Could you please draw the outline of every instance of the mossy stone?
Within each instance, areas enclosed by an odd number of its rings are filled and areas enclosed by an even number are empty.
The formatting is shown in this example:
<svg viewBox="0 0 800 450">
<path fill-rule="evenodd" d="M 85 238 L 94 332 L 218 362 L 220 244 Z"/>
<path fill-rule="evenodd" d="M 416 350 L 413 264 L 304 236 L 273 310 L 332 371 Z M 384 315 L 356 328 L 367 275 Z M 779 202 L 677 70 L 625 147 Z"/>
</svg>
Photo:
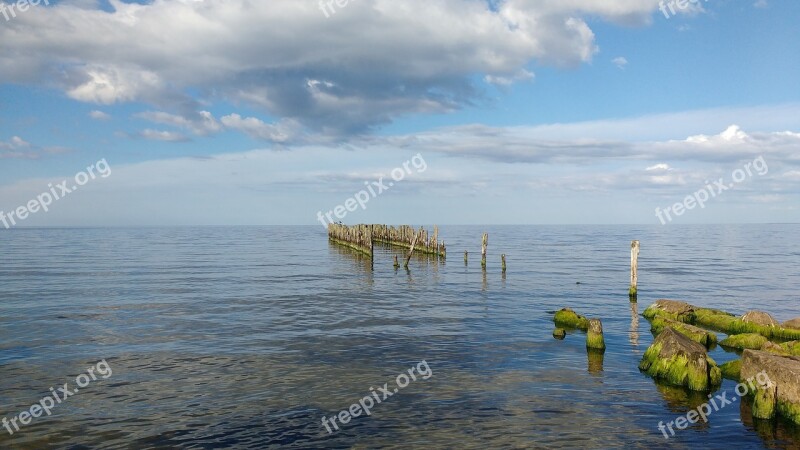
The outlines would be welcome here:
<svg viewBox="0 0 800 450">
<path fill-rule="evenodd" d="M 756 350 L 761 349 L 768 340 L 767 338 L 759 334 L 753 333 L 749 333 L 743 334 L 732 335 L 721 341 L 720 345 L 727 347 L 739 349 L 751 349 Z"/>
<path fill-rule="evenodd" d="M 556 324 L 561 327 L 579 329 L 585 331 L 589 328 L 589 320 L 584 316 L 578 314 L 570 308 L 565 308 L 556 312 L 553 319 Z"/>
<path fill-rule="evenodd" d="M 742 362 L 740 358 L 736 360 L 730 361 L 719 366 L 723 378 L 739 382 L 740 380 L 741 366 Z"/>
</svg>

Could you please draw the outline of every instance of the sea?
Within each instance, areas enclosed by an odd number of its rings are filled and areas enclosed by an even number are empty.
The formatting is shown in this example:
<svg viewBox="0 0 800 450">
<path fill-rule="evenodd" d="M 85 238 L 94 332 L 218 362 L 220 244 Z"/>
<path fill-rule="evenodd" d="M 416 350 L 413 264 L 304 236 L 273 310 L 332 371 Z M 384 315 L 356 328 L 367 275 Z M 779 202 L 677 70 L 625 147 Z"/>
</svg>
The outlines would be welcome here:
<svg viewBox="0 0 800 450">
<path fill-rule="evenodd" d="M 373 259 L 329 242 L 323 226 L 120 228 L 18 228 L 0 231 L 0 416 L 10 425 L 0 428 L 0 449 L 263 449 L 335 449 L 710 448 L 800 448 L 800 427 L 781 420 L 753 421 L 750 401 L 735 394 L 736 382 L 726 380 L 715 392 L 697 393 L 662 385 L 636 368 L 653 337 L 642 311 L 656 299 L 669 298 L 739 314 L 763 309 L 782 322 L 800 316 L 800 224 L 767 225 L 439 226 L 447 247 L 447 259 L 414 254 L 407 269 L 393 267 L 393 258 L 406 250 L 377 245 Z M 553 339 L 553 312 L 566 306 L 603 322 L 606 353 L 587 352 L 583 333 L 570 330 L 564 340 Z M 732 401 L 696 423 L 665 433 L 658 428 L 723 393 Z M 628 300 L 631 240 L 640 240 L 638 303 Z M 718 346 L 709 353 L 719 365 L 739 356 Z M 489 234 L 486 271 L 480 265 L 481 234 Z M 34 407 L 57 395 L 59 400 L 47 412 Z M 501 273 L 500 254 L 507 255 L 507 273 Z"/>
</svg>

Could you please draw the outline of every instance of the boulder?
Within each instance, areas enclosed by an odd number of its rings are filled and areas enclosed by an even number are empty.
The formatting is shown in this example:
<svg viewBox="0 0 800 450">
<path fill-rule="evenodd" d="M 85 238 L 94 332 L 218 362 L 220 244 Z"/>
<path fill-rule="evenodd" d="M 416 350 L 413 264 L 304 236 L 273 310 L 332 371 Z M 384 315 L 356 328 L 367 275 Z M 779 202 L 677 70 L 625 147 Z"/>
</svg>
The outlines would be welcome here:
<svg viewBox="0 0 800 450">
<path fill-rule="evenodd" d="M 753 333 L 748 333 L 744 334 L 738 334 L 729 336 L 720 342 L 720 345 L 727 347 L 738 349 L 752 349 L 756 350 L 760 349 L 768 342 L 767 338 L 759 334 Z"/>
<path fill-rule="evenodd" d="M 742 358 L 741 380 L 751 380 L 756 392 L 749 392 L 755 395 L 755 401 L 759 403 L 754 406 L 754 414 L 758 417 L 769 417 L 775 413 L 796 423 L 800 424 L 800 358 L 794 357 L 785 357 L 762 351 L 749 349 L 744 351 Z M 769 413 L 771 409 L 775 409 L 773 413 Z M 774 392 L 770 391 L 774 388 Z"/>
<path fill-rule="evenodd" d="M 705 347 L 671 328 L 667 327 L 656 338 L 654 342 L 646 351 L 639 365 L 640 370 L 655 378 L 660 379 L 669 384 L 688 387 L 692 391 L 707 391 L 721 384 L 722 376 L 721 370 L 714 361 L 708 355 Z"/>
<path fill-rule="evenodd" d="M 562 328 L 555 328 L 553 332 L 553 337 L 558 340 L 562 340 L 566 338 L 566 332 L 567 331 Z"/>
<path fill-rule="evenodd" d="M 688 324 L 663 317 L 655 316 L 651 321 L 651 331 L 657 334 L 661 333 L 665 328 L 669 327 L 682 334 L 690 339 L 703 345 L 708 348 L 717 343 L 717 337 L 715 333 Z"/>
<path fill-rule="evenodd" d="M 579 329 L 585 331 L 589 328 L 589 320 L 584 316 L 578 314 L 570 308 L 565 308 L 556 312 L 554 316 L 554 321 L 557 326 L 567 328 Z"/>
<path fill-rule="evenodd" d="M 732 380 L 738 382 L 740 381 L 741 363 L 741 359 L 730 361 L 719 366 L 722 373 L 723 378 Z"/>
<path fill-rule="evenodd" d="M 659 299 L 651 305 L 642 313 L 645 318 L 651 319 L 657 316 L 686 323 L 692 323 L 694 320 L 694 307 L 686 302 L 664 299 Z"/>
<path fill-rule="evenodd" d="M 742 316 L 742 321 L 746 323 L 752 323 L 763 326 L 773 327 L 778 325 L 778 323 L 769 313 L 761 311 L 749 311 Z"/>
<path fill-rule="evenodd" d="M 795 318 L 785 322 L 782 325 L 782 327 L 790 329 L 800 330 L 800 316 L 799 318 Z"/>
</svg>

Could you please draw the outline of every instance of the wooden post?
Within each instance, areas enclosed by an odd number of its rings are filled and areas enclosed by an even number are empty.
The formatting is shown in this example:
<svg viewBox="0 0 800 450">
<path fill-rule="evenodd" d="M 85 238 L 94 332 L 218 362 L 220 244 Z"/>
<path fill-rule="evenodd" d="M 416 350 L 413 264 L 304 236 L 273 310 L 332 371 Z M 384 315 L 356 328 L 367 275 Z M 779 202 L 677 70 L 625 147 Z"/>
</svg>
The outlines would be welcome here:
<svg viewBox="0 0 800 450">
<path fill-rule="evenodd" d="M 507 255 L 503 254 L 501 256 L 502 269 L 502 273 L 505 274 L 506 272 L 506 256 Z"/>
<path fill-rule="evenodd" d="M 482 239 L 482 254 L 481 265 L 483 269 L 486 269 L 486 257 L 488 242 L 488 233 L 484 233 Z"/>
<path fill-rule="evenodd" d="M 398 256 L 396 255 L 394 255 L 394 268 L 396 269 L 400 267 L 400 265 L 398 260 Z"/>
<path fill-rule="evenodd" d="M 468 264 L 468 251 L 465 251 L 464 254 L 464 263 L 466 267 Z"/>
<path fill-rule="evenodd" d="M 629 292 L 629 299 L 634 302 L 637 301 L 638 293 L 638 258 L 640 246 L 640 242 L 637 240 L 633 240 L 631 246 L 631 278 Z"/>
<path fill-rule="evenodd" d="M 406 259 L 404 267 L 408 269 L 410 259 L 411 259 L 417 239 L 422 230 L 420 230 L 420 233 L 415 234 L 412 241 L 411 242 L 411 246 Z"/>
</svg>

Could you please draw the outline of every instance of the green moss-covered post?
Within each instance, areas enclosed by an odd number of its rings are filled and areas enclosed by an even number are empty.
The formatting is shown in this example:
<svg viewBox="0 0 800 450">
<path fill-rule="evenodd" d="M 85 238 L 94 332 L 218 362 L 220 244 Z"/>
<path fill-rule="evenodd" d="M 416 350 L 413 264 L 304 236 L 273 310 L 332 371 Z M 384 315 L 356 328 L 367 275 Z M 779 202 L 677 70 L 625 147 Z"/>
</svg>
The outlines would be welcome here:
<svg viewBox="0 0 800 450">
<path fill-rule="evenodd" d="M 606 349 L 604 341 L 602 326 L 600 319 L 590 319 L 588 323 L 588 328 L 586 338 L 586 345 L 588 349 L 603 351 Z"/>
<path fill-rule="evenodd" d="M 629 298 L 631 302 L 636 302 L 638 298 L 638 259 L 640 244 L 639 240 L 633 240 L 631 246 L 631 278 L 629 292 Z"/>
<path fill-rule="evenodd" d="M 488 233 L 484 233 L 482 239 L 482 253 L 481 266 L 485 271 L 486 267 L 486 258 L 487 254 L 488 238 Z"/>
<path fill-rule="evenodd" d="M 506 262 L 506 255 L 504 254 L 501 255 L 502 273 L 505 274 L 507 269 Z"/>
</svg>

